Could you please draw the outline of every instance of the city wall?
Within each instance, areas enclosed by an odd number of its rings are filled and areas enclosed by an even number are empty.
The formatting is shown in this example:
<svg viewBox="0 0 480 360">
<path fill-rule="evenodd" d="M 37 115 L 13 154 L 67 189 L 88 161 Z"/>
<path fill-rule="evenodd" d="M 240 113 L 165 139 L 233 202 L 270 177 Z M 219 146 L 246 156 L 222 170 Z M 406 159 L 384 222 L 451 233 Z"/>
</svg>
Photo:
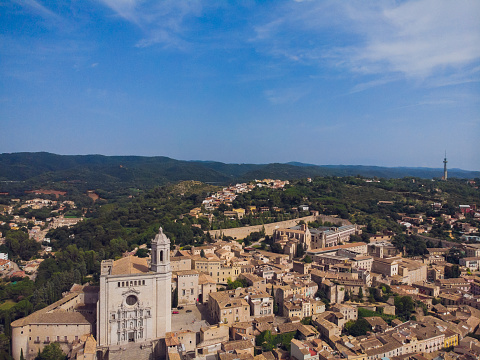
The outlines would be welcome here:
<svg viewBox="0 0 480 360">
<path fill-rule="evenodd" d="M 233 237 L 235 239 L 243 239 L 251 233 L 261 231 L 263 226 L 265 229 L 265 235 L 272 235 L 275 229 L 282 228 L 287 228 L 295 226 L 302 220 L 307 223 L 313 221 L 320 220 L 323 222 L 327 221 L 335 224 L 350 225 L 351 223 L 347 220 L 331 216 L 323 215 L 312 215 L 305 217 L 299 218 L 278 222 L 261 225 L 250 226 L 235 228 L 224 229 L 216 230 L 210 230 L 208 231 L 213 238 L 219 238 L 224 235 Z"/>
</svg>

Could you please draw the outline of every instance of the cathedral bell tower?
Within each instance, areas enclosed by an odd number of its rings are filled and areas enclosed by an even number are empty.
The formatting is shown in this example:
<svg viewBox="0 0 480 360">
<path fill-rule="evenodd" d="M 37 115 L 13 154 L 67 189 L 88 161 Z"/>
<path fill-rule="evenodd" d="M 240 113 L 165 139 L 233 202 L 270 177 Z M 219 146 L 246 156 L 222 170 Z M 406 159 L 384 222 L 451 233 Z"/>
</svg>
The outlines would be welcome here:
<svg viewBox="0 0 480 360">
<path fill-rule="evenodd" d="M 152 241 L 151 248 L 151 259 L 150 270 L 155 274 L 156 284 L 156 313 L 155 317 L 156 321 L 156 338 L 164 338 L 166 333 L 171 331 L 171 280 L 172 276 L 170 264 L 170 239 L 163 233 L 163 229 L 160 227 L 158 233 Z"/>
<path fill-rule="evenodd" d="M 163 230 L 160 226 L 159 232 L 152 241 L 151 248 L 151 271 L 158 273 L 167 273 L 171 271 L 170 266 L 170 240 L 163 232 Z"/>
</svg>

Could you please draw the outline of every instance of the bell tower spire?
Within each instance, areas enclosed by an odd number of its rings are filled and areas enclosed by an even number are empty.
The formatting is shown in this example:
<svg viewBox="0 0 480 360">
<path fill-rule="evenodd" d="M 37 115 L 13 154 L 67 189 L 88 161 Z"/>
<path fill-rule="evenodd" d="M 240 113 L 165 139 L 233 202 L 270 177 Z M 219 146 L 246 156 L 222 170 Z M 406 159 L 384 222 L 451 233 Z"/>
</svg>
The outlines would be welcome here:
<svg viewBox="0 0 480 360">
<path fill-rule="evenodd" d="M 163 232 L 162 226 L 160 227 L 158 233 L 152 241 L 151 250 L 151 271 L 159 273 L 165 273 L 170 272 L 170 240 Z"/>
</svg>

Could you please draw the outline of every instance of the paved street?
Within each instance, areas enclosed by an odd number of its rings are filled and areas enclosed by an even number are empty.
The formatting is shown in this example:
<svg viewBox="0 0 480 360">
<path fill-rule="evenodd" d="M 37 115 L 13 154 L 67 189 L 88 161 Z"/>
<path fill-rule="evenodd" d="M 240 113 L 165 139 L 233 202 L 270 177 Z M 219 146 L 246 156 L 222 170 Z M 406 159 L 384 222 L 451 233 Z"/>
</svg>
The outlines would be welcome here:
<svg viewBox="0 0 480 360">
<path fill-rule="evenodd" d="M 202 316 L 199 310 L 195 305 L 188 305 L 190 306 L 185 306 L 182 310 L 178 310 L 179 314 L 172 314 L 172 331 L 185 330 L 199 331 L 201 327 L 204 327 L 209 325 L 206 320 L 202 320 Z M 187 310 L 191 310 L 191 312 L 187 312 Z"/>
</svg>

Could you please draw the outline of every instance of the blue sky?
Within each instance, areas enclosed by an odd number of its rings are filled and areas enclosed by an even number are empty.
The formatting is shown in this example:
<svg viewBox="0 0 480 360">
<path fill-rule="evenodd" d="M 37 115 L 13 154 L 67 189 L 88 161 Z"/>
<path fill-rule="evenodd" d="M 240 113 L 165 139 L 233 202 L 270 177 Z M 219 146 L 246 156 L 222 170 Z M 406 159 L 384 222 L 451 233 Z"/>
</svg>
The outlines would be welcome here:
<svg viewBox="0 0 480 360">
<path fill-rule="evenodd" d="M 159 155 L 188 160 L 214 160 L 232 163 L 259 163 L 298 161 L 317 164 L 338 164 L 441 167 L 445 149 L 451 167 L 480 170 L 480 2 L 431 0 L 405 1 L 182 1 L 98 0 L 67 1 L 11 0 L 0 2 L 0 152 L 45 151 L 61 154 Z"/>
</svg>

